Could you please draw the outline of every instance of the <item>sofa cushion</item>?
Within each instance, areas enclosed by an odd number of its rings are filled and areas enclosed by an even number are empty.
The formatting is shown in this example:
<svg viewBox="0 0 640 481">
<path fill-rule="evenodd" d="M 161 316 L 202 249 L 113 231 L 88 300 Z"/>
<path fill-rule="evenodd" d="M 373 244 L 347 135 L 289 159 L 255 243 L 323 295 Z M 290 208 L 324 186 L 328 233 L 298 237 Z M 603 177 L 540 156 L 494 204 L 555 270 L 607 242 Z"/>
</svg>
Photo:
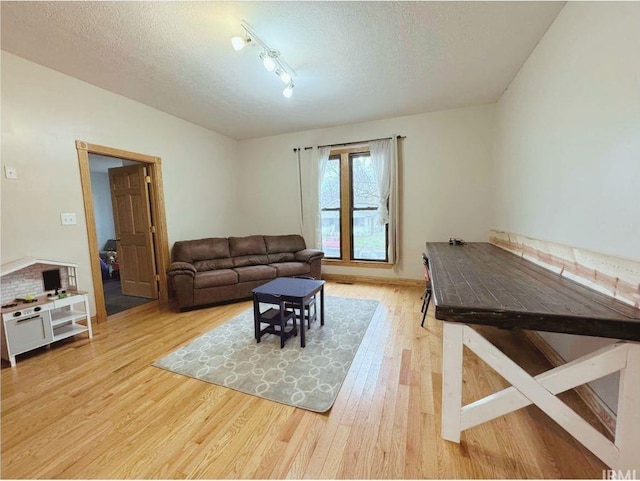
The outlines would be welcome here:
<svg viewBox="0 0 640 481">
<path fill-rule="evenodd" d="M 276 263 L 294 261 L 295 259 L 295 254 L 292 252 L 284 252 L 282 253 L 268 254 L 269 264 L 273 264 Z"/>
<path fill-rule="evenodd" d="M 235 266 L 232 258 L 226 257 L 228 258 L 212 259 L 205 260 L 199 261 L 195 261 L 193 265 L 197 270 L 198 272 L 219 269 L 230 269 Z"/>
<path fill-rule="evenodd" d="M 175 242 L 173 248 L 173 261 L 185 262 L 193 264 L 198 261 L 222 258 L 228 258 L 230 254 L 229 251 L 229 241 L 225 238 L 208 238 L 196 240 L 180 241 Z"/>
<path fill-rule="evenodd" d="M 301 250 L 305 249 L 306 246 L 303 237 L 299 235 L 281 235 L 277 236 L 264 236 L 264 240 L 268 254 L 288 252 L 294 253 Z"/>
<path fill-rule="evenodd" d="M 238 267 L 234 269 L 238 276 L 238 282 L 247 282 L 261 280 L 274 279 L 277 273 L 276 269 L 272 266 L 260 265 L 261 266 L 256 266 Z"/>
<path fill-rule="evenodd" d="M 221 269 L 219 270 L 212 270 L 198 273 L 195 277 L 194 282 L 194 288 L 197 289 L 230 285 L 238 283 L 238 275 L 233 269 Z"/>
<path fill-rule="evenodd" d="M 233 262 L 233 267 L 241 267 L 257 265 L 265 265 L 269 264 L 269 259 L 267 255 L 247 255 L 245 256 L 241 256 L 232 258 Z"/>
<path fill-rule="evenodd" d="M 289 277 L 298 275 L 302 275 L 310 273 L 310 266 L 308 263 L 298 262 L 285 262 L 281 263 L 278 263 L 270 265 L 277 270 L 277 277 Z"/>
<path fill-rule="evenodd" d="M 229 241 L 230 255 L 233 257 L 248 255 L 254 255 L 267 254 L 267 252 L 263 236 L 259 235 L 252 235 L 254 236 L 238 237 L 229 237 Z"/>
</svg>

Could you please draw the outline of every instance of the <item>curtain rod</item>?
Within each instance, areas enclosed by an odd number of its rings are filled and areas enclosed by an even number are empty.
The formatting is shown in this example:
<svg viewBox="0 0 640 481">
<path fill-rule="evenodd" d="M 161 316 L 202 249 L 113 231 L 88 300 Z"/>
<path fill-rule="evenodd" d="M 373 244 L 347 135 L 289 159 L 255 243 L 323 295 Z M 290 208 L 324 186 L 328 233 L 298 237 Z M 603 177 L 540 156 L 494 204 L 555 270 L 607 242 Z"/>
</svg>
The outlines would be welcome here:
<svg viewBox="0 0 640 481">
<path fill-rule="evenodd" d="M 330 147 L 343 146 L 361 144 L 381 140 L 389 140 L 394 137 L 385 137 L 387 138 L 382 138 L 366 140 L 349 142 L 333 144 L 321 145 L 317 148 L 326 147 Z M 396 139 L 402 139 L 406 138 L 406 136 L 397 135 Z M 303 149 L 299 148 L 294 148 L 293 151 L 296 152 Z M 304 150 L 308 150 L 314 147 L 304 147 Z"/>
</svg>

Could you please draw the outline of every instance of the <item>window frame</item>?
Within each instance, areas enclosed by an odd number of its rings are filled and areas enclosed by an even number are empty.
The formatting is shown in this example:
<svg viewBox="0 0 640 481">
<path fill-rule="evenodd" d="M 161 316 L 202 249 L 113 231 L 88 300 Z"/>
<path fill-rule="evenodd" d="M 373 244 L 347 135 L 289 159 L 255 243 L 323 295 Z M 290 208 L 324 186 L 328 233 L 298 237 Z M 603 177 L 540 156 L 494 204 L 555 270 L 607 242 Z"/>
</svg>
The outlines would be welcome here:
<svg viewBox="0 0 640 481">
<path fill-rule="evenodd" d="M 353 250 L 354 245 L 352 227 L 353 221 L 353 197 L 352 170 L 352 158 L 363 154 L 370 155 L 370 149 L 368 145 L 358 146 L 360 147 L 336 149 L 331 149 L 329 160 L 339 157 L 340 173 L 340 258 L 330 257 L 325 257 L 322 262 L 327 265 L 335 265 L 357 267 L 388 268 L 393 267 L 388 258 L 389 234 L 389 225 L 385 225 L 385 239 L 386 251 L 384 260 L 366 259 L 354 259 Z M 321 211 L 338 210 L 321 208 Z M 356 210 L 370 210 L 369 208 Z"/>
<path fill-rule="evenodd" d="M 341 156 L 339 155 L 334 155 L 332 151 L 329 156 L 328 160 L 330 161 L 338 159 L 339 173 L 339 179 L 340 201 L 340 206 L 336 208 L 320 208 L 320 211 L 323 212 L 337 211 L 339 214 L 339 226 L 340 248 L 340 257 L 327 257 L 325 253 L 324 259 L 335 261 L 342 261 L 342 249 L 343 227 L 342 223 L 343 219 L 343 204 L 342 187 L 343 174 L 341 166 L 342 165 Z"/>
<path fill-rule="evenodd" d="M 354 211 L 378 211 L 377 207 L 356 208 L 354 205 L 354 200 L 355 196 L 353 192 L 354 183 L 353 182 L 353 162 L 354 158 L 368 156 L 370 157 L 370 151 L 368 147 L 364 152 L 348 153 L 349 179 L 349 186 L 350 190 L 349 201 L 350 205 L 348 206 L 349 212 L 349 251 L 349 261 L 362 262 L 387 263 L 389 262 L 388 248 L 389 246 L 388 224 L 385 224 L 385 259 L 360 259 L 355 257 L 354 252 L 355 244 L 353 231 L 354 217 Z"/>
</svg>

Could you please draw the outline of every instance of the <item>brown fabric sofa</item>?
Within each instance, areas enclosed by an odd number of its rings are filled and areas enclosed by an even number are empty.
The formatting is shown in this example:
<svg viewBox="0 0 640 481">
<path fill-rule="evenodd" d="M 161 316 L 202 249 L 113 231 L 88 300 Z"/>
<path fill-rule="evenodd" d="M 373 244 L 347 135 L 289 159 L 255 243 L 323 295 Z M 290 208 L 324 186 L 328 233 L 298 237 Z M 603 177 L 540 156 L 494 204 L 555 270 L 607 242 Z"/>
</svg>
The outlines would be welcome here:
<svg viewBox="0 0 640 481">
<path fill-rule="evenodd" d="M 173 261 L 167 272 L 170 277 L 181 310 L 232 300 L 251 298 L 253 289 L 277 277 L 310 276 L 319 279 L 321 272 L 321 259 L 325 256 L 321 250 L 307 249 L 303 237 L 296 235 L 266 236 L 255 235 L 245 237 L 211 238 L 175 242 L 172 252 Z"/>
</svg>

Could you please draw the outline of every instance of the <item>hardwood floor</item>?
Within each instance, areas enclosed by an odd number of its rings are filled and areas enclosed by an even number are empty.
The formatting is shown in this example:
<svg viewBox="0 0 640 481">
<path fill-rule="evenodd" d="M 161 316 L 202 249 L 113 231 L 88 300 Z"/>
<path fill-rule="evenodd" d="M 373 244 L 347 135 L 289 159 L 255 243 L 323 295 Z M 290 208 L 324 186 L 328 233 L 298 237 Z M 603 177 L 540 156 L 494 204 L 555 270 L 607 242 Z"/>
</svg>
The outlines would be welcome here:
<svg viewBox="0 0 640 481">
<path fill-rule="evenodd" d="M 386 312 L 372 321 L 334 406 L 327 414 L 317 414 L 265 400 L 152 367 L 151 363 L 251 306 L 246 302 L 182 313 L 154 302 L 115 316 L 95 327 L 93 341 L 81 337 L 18 357 L 17 369 L 2 364 L 2 478 L 367 478 L 371 479 L 456 478 L 601 478 L 605 466 L 537 408 L 532 406 L 464 432 L 460 445 L 440 439 L 441 370 L 442 343 L 440 322 L 434 319 L 432 305 L 424 329 L 420 327 L 421 288 L 366 284 L 350 285 L 327 282 L 327 295 L 379 299 Z M 522 333 L 484 329 L 483 334 L 535 375 L 550 367 Z M 507 386 L 506 382 L 465 349 L 464 399 L 466 403 Z M 561 398 L 585 415 L 584 405 L 574 393 L 568 393 Z"/>
</svg>

